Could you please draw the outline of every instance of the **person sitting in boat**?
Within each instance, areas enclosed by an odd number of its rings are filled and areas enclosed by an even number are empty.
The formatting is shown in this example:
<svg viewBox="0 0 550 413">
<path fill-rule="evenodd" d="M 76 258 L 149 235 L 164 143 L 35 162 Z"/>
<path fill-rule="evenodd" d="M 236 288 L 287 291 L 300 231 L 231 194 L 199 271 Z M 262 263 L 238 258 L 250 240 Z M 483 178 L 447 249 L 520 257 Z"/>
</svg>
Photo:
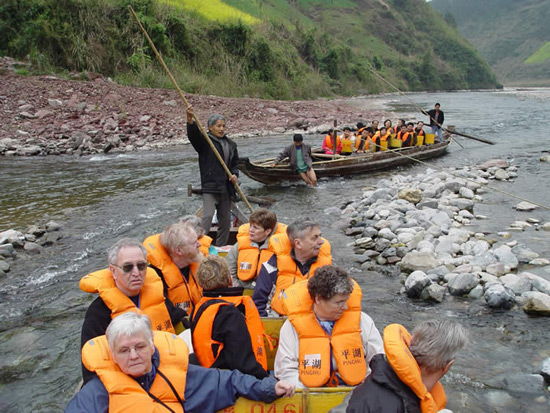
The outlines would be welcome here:
<svg viewBox="0 0 550 413">
<path fill-rule="evenodd" d="M 399 133 L 398 132 L 397 138 L 401 140 L 402 142 L 402 147 L 410 147 L 415 145 L 416 143 L 416 136 L 414 130 L 414 123 L 412 122 L 408 122 L 405 130 L 403 127 Z"/>
<path fill-rule="evenodd" d="M 375 132 L 379 130 L 379 121 L 377 120 L 373 120 L 371 123 L 371 127 L 374 132 L 375 130 Z"/>
<path fill-rule="evenodd" d="M 371 127 L 367 127 L 362 130 L 360 137 L 356 138 L 356 153 L 362 153 L 367 152 L 372 150 L 373 146 L 373 139 L 374 133 Z"/>
<path fill-rule="evenodd" d="M 336 154 L 340 154 L 342 147 L 340 138 L 337 133 L 334 129 L 330 129 L 328 133 L 323 140 L 322 149 L 324 153 L 330 155 L 334 155 L 334 141 L 336 138 Z"/>
<path fill-rule="evenodd" d="M 390 135 L 393 131 L 392 125 L 392 121 L 390 119 L 386 119 L 384 122 L 383 126 L 385 126 L 387 131 L 391 132 L 390 133 Z"/>
<path fill-rule="evenodd" d="M 421 139 L 423 143 L 425 140 L 425 132 L 423 128 L 424 127 L 424 123 L 422 121 L 418 121 L 414 131 L 417 137 L 417 141 L 419 141 Z"/>
<path fill-rule="evenodd" d="M 231 274 L 233 286 L 240 286 L 244 288 L 251 289 L 255 287 L 257 277 L 259 273 L 263 263 L 268 261 L 274 253 L 269 250 L 269 240 L 272 235 L 286 232 L 286 225 L 277 222 L 277 217 L 275 213 L 266 209 L 260 208 L 252 212 L 249 219 L 249 223 L 240 225 L 237 236 L 237 241 L 232 247 L 225 258 L 229 266 Z"/>
<path fill-rule="evenodd" d="M 303 142 L 303 137 L 300 133 L 293 136 L 293 144 L 287 146 L 276 158 L 272 164 L 274 166 L 281 162 L 284 158 L 288 157 L 291 170 L 295 170 L 300 176 L 305 183 L 313 187 L 317 186 L 317 180 L 313 165 L 311 147 L 309 144 Z"/>
<path fill-rule="evenodd" d="M 141 312 L 149 316 L 155 330 L 164 330 L 172 333 L 175 331 L 173 326 L 182 320 L 186 315 L 185 311 L 175 307 L 169 299 L 165 298 L 162 282 L 153 269 L 147 267 L 147 251 L 138 240 L 125 238 L 116 242 L 108 251 L 108 268 L 88 274 L 81 279 L 79 285 L 82 290 L 89 293 L 99 293 L 99 297 L 94 300 L 87 309 L 81 332 L 81 347 L 90 339 L 104 334 L 112 319 L 126 312 Z M 95 376 L 83 366 L 83 378 L 85 383 Z"/>
<path fill-rule="evenodd" d="M 295 283 L 285 291 L 282 302 L 288 316 L 280 331 L 278 350 L 275 359 L 274 372 L 276 377 L 290 382 L 298 387 L 329 387 L 341 385 L 355 386 L 362 382 L 368 374 L 368 364 L 375 355 L 384 353 L 381 336 L 371 317 L 361 311 L 362 291 L 358 284 L 350 278 L 344 269 L 332 266 L 324 266 L 317 269 L 311 279 Z"/>
<path fill-rule="evenodd" d="M 179 220 L 183 224 L 187 223 L 192 226 L 198 237 L 198 240 L 201 245 L 199 249 L 203 256 L 212 255 L 218 255 L 218 251 L 213 245 L 213 240 L 210 236 L 206 235 L 201 220 L 198 216 L 194 214 L 190 214 L 183 217 Z"/>
<path fill-rule="evenodd" d="M 373 151 L 375 152 L 382 151 L 386 151 L 388 146 L 388 142 L 389 142 L 391 136 L 389 130 L 388 132 L 386 128 L 387 127 L 383 126 L 382 127 L 379 131 L 375 133 L 372 139 L 374 147 Z"/>
<path fill-rule="evenodd" d="M 151 266 L 157 273 L 162 280 L 166 296 L 178 307 L 189 313 L 202 297 L 202 291 L 196 279 L 196 272 L 202 256 L 197 235 L 192 225 L 178 222 L 169 226 L 160 234 L 153 235 L 145 239 L 143 243 L 148 253 L 148 260 Z"/>
<path fill-rule="evenodd" d="M 199 284 L 203 289 L 203 298 L 199 302 L 190 316 L 192 340 L 195 356 L 203 367 L 236 370 L 249 374 L 261 379 L 268 376 L 266 354 L 264 341 L 265 331 L 257 309 L 250 296 L 243 296 L 244 289 L 240 287 L 231 287 L 231 277 L 228 264 L 221 256 L 208 256 L 201 262 L 197 274 Z"/>
<path fill-rule="evenodd" d="M 351 128 L 347 126 L 343 128 L 343 133 L 340 137 L 341 143 L 341 150 L 340 154 L 344 156 L 348 156 L 352 154 L 353 150 L 353 145 L 354 143 L 352 139 L 353 136 L 351 132 Z"/>
<path fill-rule="evenodd" d="M 385 355 L 377 355 L 370 362 L 371 373 L 364 382 L 353 390 L 350 397 L 346 397 L 341 405 L 335 407 L 331 412 L 365 413 L 379 411 L 399 413 L 410 412 L 437 412 L 444 409 L 446 402 L 445 392 L 439 380 L 447 373 L 454 362 L 457 354 L 468 342 L 467 332 L 461 325 L 453 321 L 441 320 L 427 320 L 417 325 L 413 332 L 412 337 L 404 327 L 398 324 L 392 324 L 386 327 L 383 336 Z"/>
<path fill-rule="evenodd" d="M 175 335 L 166 332 L 152 331 L 151 323 L 147 315 L 128 313 L 115 318 L 108 327 L 105 334 L 88 341 L 82 349 L 82 362 L 91 370 L 96 372 L 97 376 L 83 386 L 67 405 L 64 413 L 133 412 L 144 412 L 163 411 L 197 413 L 218 411 L 234 404 L 238 396 L 269 403 L 283 396 L 291 397 L 294 393 L 294 385 L 269 377 L 260 380 L 235 370 L 208 369 L 200 366 L 189 364 L 188 348 L 184 340 Z"/>
<path fill-rule="evenodd" d="M 269 300 L 273 315 L 285 315 L 281 300 L 285 289 L 297 282 L 309 278 L 318 267 L 332 264 L 331 248 L 330 244 L 326 239 L 322 238 L 319 223 L 306 218 L 305 220 L 299 220 L 294 222 L 287 227 L 286 232 L 272 236 L 269 242 L 269 248 L 274 254 L 269 260 L 262 265 L 252 297 L 261 316 L 269 316 L 267 307 Z"/>
<path fill-rule="evenodd" d="M 399 119 L 397 124 L 393 129 L 393 131 L 390 130 L 390 133 L 396 135 L 401 131 L 401 129 L 405 127 L 405 123 L 406 123 L 404 119 Z"/>
<path fill-rule="evenodd" d="M 361 136 L 362 131 L 367 127 L 364 122 L 358 122 L 356 125 L 357 130 L 355 134 L 356 138 Z"/>
</svg>

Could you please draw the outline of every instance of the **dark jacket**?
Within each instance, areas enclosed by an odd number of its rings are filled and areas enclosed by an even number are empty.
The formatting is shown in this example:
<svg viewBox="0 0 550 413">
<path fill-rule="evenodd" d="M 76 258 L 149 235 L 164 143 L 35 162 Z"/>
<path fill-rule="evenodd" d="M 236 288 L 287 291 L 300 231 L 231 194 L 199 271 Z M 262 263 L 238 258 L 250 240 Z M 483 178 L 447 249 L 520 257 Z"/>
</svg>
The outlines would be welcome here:
<svg viewBox="0 0 550 413">
<path fill-rule="evenodd" d="M 238 396 L 243 396 L 252 400 L 259 400 L 269 403 L 277 399 L 275 391 L 276 378 L 268 377 L 260 381 L 249 375 L 244 375 L 237 371 L 230 371 L 214 369 L 207 369 L 189 364 L 188 368 L 184 396 L 183 406 L 186 413 L 193 413 L 214 412 L 234 404 Z M 109 395 L 100 379 L 96 376 L 93 380 L 87 383 L 71 400 L 66 408 L 64 413 L 107 413 L 109 409 Z M 148 373 L 155 375 L 160 361 L 158 350 L 154 354 L 152 360 L 155 367 L 153 373 Z M 154 376 L 147 380 L 143 380 L 145 388 L 149 390 L 156 376 Z"/>
<path fill-rule="evenodd" d="M 290 167 L 294 172 L 297 168 L 297 149 L 294 143 L 285 148 L 275 159 L 275 163 L 278 163 L 286 157 L 288 157 L 290 162 Z M 311 146 L 306 143 L 302 143 L 302 152 L 304 160 L 307 165 L 311 170 L 312 167 L 312 163 Z"/>
<path fill-rule="evenodd" d="M 111 321 L 111 311 L 104 302 L 101 297 L 97 297 L 89 306 L 82 326 L 81 337 L 81 349 L 85 343 L 91 339 L 105 334 L 107 328 Z M 172 302 L 168 299 L 165 299 L 166 306 L 172 322 L 172 326 L 181 321 L 187 315 L 185 311 L 174 306 Z M 86 383 L 96 375 L 88 370 L 82 365 L 82 368 L 84 384 Z"/>
<path fill-rule="evenodd" d="M 438 125 L 443 125 L 444 121 L 444 112 L 441 110 L 439 110 L 439 115 L 437 120 L 436 117 L 436 111 L 437 110 L 433 109 L 429 111 L 428 110 L 427 114 L 430 118 L 430 126 L 437 126 L 435 122 L 434 123 L 434 119 L 440 124 Z"/>
<path fill-rule="evenodd" d="M 244 315 L 244 309 L 241 305 L 237 307 L 233 305 L 224 305 L 219 307 L 212 326 L 212 339 L 219 342 L 223 343 L 223 347 L 218 357 L 210 368 L 216 368 L 234 370 L 238 370 L 243 373 L 252 375 L 259 379 L 267 377 L 268 373 L 256 359 Z M 223 297 L 234 296 L 241 296 L 244 288 L 238 287 L 227 288 L 208 291 L 203 291 L 204 297 L 215 298 L 219 297 L 223 301 Z M 195 328 L 199 318 L 209 302 L 215 303 L 213 299 L 203 304 L 191 315 L 191 324 L 192 334 L 195 334 Z M 212 347 L 215 355 L 218 352 L 219 345 L 214 344 Z"/>
<path fill-rule="evenodd" d="M 218 194 L 232 193 L 234 187 L 229 180 L 227 175 L 213 151 L 204 137 L 201 133 L 196 123 L 191 124 L 187 123 L 187 130 L 188 137 L 192 145 L 199 155 L 199 164 L 201 179 L 202 192 Z M 239 175 L 238 166 L 238 157 L 237 144 L 232 140 L 225 136 L 221 139 L 214 137 L 209 131 L 208 134 L 217 150 L 223 160 L 224 156 L 221 140 L 225 140 L 229 146 L 229 159 L 225 162 L 231 173 L 237 176 Z"/>
<path fill-rule="evenodd" d="M 356 387 L 352 392 L 350 398 L 341 405 L 333 409 L 334 412 L 361 413 L 421 413 L 420 404 L 420 400 L 410 388 L 400 380 L 387 361 L 385 355 L 380 354 L 373 357 L 370 363 L 370 367 L 373 371 L 367 378 L 364 383 Z"/>
</svg>

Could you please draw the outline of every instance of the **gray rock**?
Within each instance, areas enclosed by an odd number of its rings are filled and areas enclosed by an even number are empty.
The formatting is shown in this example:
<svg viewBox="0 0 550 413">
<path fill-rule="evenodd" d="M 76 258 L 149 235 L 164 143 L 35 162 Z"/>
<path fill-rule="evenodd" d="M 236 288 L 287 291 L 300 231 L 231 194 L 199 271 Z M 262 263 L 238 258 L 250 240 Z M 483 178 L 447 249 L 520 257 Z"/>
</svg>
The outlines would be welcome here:
<svg viewBox="0 0 550 413">
<path fill-rule="evenodd" d="M 513 269 L 517 267 L 519 262 L 517 257 L 512 253 L 512 249 L 506 245 L 502 245 L 493 251 L 496 258 L 506 266 L 508 266 Z"/>
<path fill-rule="evenodd" d="M 56 222 L 54 221 L 48 221 L 50 222 L 46 223 L 45 228 L 47 232 L 51 232 L 58 231 L 62 229 L 62 226 Z"/>
<path fill-rule="evenodd" d="M 24 244 L 24 249 L 27 253 L 34 254 L 40 254 L 42 251 L 42 247 L 39 245 L 33 242 L 28 242 Z"/>
<path fill-rule="evenodd" d="M 455 249 L 451 237 L 447 236 L 443 236 L 439 237 L 435 246 L 435 253 L 439 255 L 440 254 L 448 254 L 452 255 L 455 251 Z"/>
<path fill-rule="evenodd" d="M 450 225 L 451 221 L 450 217 L 445 212 L 439 211 L 433 215 L 430 220 L 435 226 L 442 227 L 444 226 L 447 227 Z"/>
<path fill-rule="evenodd" d="M 54 232 L 48 232 L 42 237 L 38 240 L 38 244 L 44 246 L 48 246 L 52 245 L 60 239 L 62 238 L 62 234 L 59 230 Z"/>
<path fill-rule="evenodd" d="M 486 288 L 484 295 L 485 300 L 490 307 L 496 309 L 511 309 L 515 303 L 515 297 L 514 293 L 505 287 L 501 284 L 493 284 Z"/>
<path fill-rule="evenodd" d="M 468 199 L 470 200 L 474 198 L 474 192 L 470 189 L 466 187 L 461 187 L 459 191 L 459 195 L 463 198 Z"/>
<path fill-rule="evenodd" d="M 412 251 L 407 254 L 399 264 L 402 270 L 405 271 L 412 272 L 418 270 L 423 271 L 427 271 L 433 268 L 440 266 L 441 262 L 433 256 L 433 253 Z"/>
<path fill-rule="evenodd" d="M 435 199 L 429 198 L 431 199 L 424 199 L 421 201 L 416 205 L 418 209 L 428 208 L 433 209 L 438 209 L 439 203 L 440 202 L 436 199 Z"/>
<path fill-rule="evenodd" d="M 498 180 L 506 180 L 510 178 L 509 173 L 502 169 L 497 169 L 494 174 L 495 179 Z"/>
<path fill-rule="evenodd" d="M 477 276 L 470 273 L 464 274 L 459 274 L 451 279 L 451 280 L 448 284 L 448 288 L 451 295 L 458 296 L 464 295 L 468 293 L 475 287 L 479 284 L 479 280 Z"/>
<path fill-rule="evenodd" d="M 45 228 L 41 226 L 33 225 L 31 225 L 27 230 L 26 232 L 35 236 L 38 237 L 42 236 L 45 232 Z"/>
<path fill-rule="evenodd" d="M 529 262 L 530 265 L 537 266 L 545 266 L 550 265 L 550 260 L 543 258 L 535 258 Z"/>
<path fill-rule="evenodd" d="M 454 206 L 460 209 L 461 210 L 467 210 L 471 212 L 473 212 L 474 207 L 474 203 L 472 200 L 463 198 L 458 198 L 454 199 L 450 199 L 450 205 Z"/>
<path fill-rule="evenodd" d="M 0 233 L 0 245 L 10 243 L 8 244 L 12 244 L 15 247 L 21 247 L 23 246 L 25 241 L 24 234 L 18 231 L 12 229 L 8 230 L 7 230 Z"/>
<path fill-rule="evenodd" d="M 390 241 L 394 240 L 396 237 L 396 235 L 388 228 L 383 228 L 379 231 L 378 235 L 379 237 L 384 238 Z"/>
<path fill-rule="evenodd" d="M 512 248 L 512 251 L 516 256 L 521 263 L 528 263 L 532 260 L 539 257 L 539 254 L 529 249 L 519 245 Z"/>
<path fill-rule="evenodd" d="M 32 146 L 27 146 L 19 148 L 17 151 L 17 155 L 22 156 L 33 156 L 38 155 L 42 152 L 42 148 L 40 146 L 34 145 L 30 145 Z"/>
<path fill-rule="evenodd" d="M 15 251 L 14 247 L 11 243 L 7 243 L 7 244 L 0 245 L 0 257 L 6 257 L 4 258 L 12 257 L 15 255 Z"/>
<path fill-rule="evenodd" d="M 478 273 L 478 275 L 480 279 L 481 284 L 485 285 L 487 287 L 492 284 L 496 283 L 497 284 L 501 284 L 500 279 L 495 276 L 491 274 L 484 272 L 480 272 L 482 273 Z"/>
<path fill-rule="evenodd" d="M 508 274 L 501 277 L 500 276 L 500 280 L 505 287 L 513 291 L 516 295 L 520 295 L 532 289 L 532 282 L 528 277 L 524 275 L 520 276 L 515 274 Z"/>
<path fill-rule="evenodd" d="M 478 285 L 472 289 L 468 294 L 468 297 L 472 299 L 477 299 L 482 297 L 484 293 L 484 288 L 480 285 Z"/>
<path fill-rule="evenodd" d="M 63 106 L 63 101 L 58 99 L 48 99 L 48 104 L 53 107 L 55 108 Z"/>
<path fill-rule="evenodd" d="M 498 262 L 498 263 L 487 265 L 485 271 L 490 274 L 495 276 L 498 277 L 506 273 L 505 266 L 502 262 Z"/>
<path fill-rule="evenodd" d="M 550 358 L 546 358 L 541 364 L 537 372 L 544 378 L 547 383 L 550 383 Z"/>
<path fill-rule="evenodd" d="M 550 281 L 547 280 L 541 277 L 531 273 L 525 272 L 519 274 L 519 276 L 526 276 L 531 282 L 533 289 L 547 295 L 550 295 Z"/>
<path fill-rule="evenodd" d="M 501 159 L 491 159 L 477 166 L 478 169 L 485 170 L 496 167 L 505 169 L 509 167 L 509 163 L 505 160 Z"/>
<path fill-rule="evenodd" d="M 544 379 L 541 375 L 537 374 L 528 374 L 518 373 L 504 378 L 504 383 L 508 391 L 513 392 L 529 394 L 534 395 L 540 395 L 545 394 Z"/>
<path fill-rule="evenodd" d="M 361 264 L 369 260 L 370 259 L 368 256 L 356 254 L 353 254 L 350 258 L 354 261 L 359 263 Z"/>
<path fill-rule="evenodd" d="M 532 291 L 528 293 L 527 299 L 523 307 L 524 312 L 530 315 L 541 316 L 550 316 L 550 296 L 539 292 Z"/>
<path fill-rule="evenodd" d="M 353 227 L 345 230 L 345 234 L 348 236 L 350 236 L 359 235 L 363 233 L 363 228 L 357 227 Z"/>
<path fill-rule="evenodd" d="M 379 252 L 381 252 L 388 248 L 390 245 L 390 241 L 386 239 L 382 238 L 378 238 L 375 243 L 375 245 L 374 249 Z"/>
<path fill-rule="evenodd" d="M 516 210 L 521 211 L 531 211 L 537 208 L 538 208 L 538 206 L 525 201 L 522 201 L 514 207 Z"/>
<path fill-rule="evenodd" d="M 7 262 L 3 260 L 0 260 L 0 271 L 4 271 L 2 272 L 6 273 L 10 271 L 10 264 Z"/>
<path fill-rule="evenodd" d="M 352 243 L 352 245 L 360 248 L 367 249 L 374 247 L 375 244 L 372 238 L 368 237 L 363 237 L 365 238 L 360 238 L 356 240 Z"/>
<path fill-rule="evenodd" d="M 405 287 L 408 297 L 413 298 L 419 298 L 421 295 L 423 289 L 432 283 L 429 277 L 422 271 L 413 271 L 407 278 L 405 282 Z"/>
<path fill-rule="evenodd" d="M 367 227 L 363 230 L 362 237 L 368 238 L 372 238 L 372 239 L 377 236 L 378 232 L 379 231 L 372 227 Z"/>
<path fill-rule="evenodd" d="M 474 256 L 470 261 L 472 265 L 477 266 L 484 268 L 485 268 L 489 265 L 493 264 L 497 262 L 497 258 L 493 255 L 491 251 L 490 251 L 478 256 Z"/>
<path fill-rule="evenodd" d="M 546 231 L 550 231 L 550 222 L 545 222 L 547 223 L 542 224 L 540 228 Z"/>
<path fill-rule="evenodd" d="M 446 288 L 436 283 L 432 283 L 422 290 L 420 298 L 426 301 L 431 301 L 440 303 L 443 302 L 446 290 Z"/>
</svg>

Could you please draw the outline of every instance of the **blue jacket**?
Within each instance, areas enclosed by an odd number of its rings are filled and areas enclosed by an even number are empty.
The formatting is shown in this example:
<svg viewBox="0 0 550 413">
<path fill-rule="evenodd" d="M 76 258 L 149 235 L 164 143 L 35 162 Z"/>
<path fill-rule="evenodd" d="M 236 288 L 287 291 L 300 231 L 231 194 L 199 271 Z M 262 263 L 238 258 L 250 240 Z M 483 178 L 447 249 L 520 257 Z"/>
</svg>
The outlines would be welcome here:
<svg viewBox="0 0 550 413">
<path fill-rule="evenodd" d="M 189 364 L 187 374 L 183 406 L 185 413 L 195 412 L 200 413 L 217 411 L 234 404 L 238 396 L 242 396 L 249 399 L 270 403 L 277 399 L 275 391 L 275 385 L 277 380 L 272 376 L 259 380 L 252 376 L 243 374 L 238 371 L 209 369 Z M 66 408 L 64 413 L 107 413 L 109 409 L 109 395 L 101 380 L 96 376 L 82 387 L 80 391 L 73 397 Z M 139 382 L 144 382 L 147 389 L 151 388 L 159 361 L 158 350 L 153 356 L 153 363 L 155 367 L 152 372 L 153 377 L 140 378 Z"/>
</svg>

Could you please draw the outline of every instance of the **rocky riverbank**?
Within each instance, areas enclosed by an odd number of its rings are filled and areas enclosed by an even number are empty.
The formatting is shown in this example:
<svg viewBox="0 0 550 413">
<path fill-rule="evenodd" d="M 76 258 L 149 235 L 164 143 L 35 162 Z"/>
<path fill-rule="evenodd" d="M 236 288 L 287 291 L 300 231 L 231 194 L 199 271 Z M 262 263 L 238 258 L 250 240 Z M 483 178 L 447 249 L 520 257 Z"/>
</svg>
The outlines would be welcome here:
<svg viewBox="0 0 550 413">
<path fill-rule="evenodd" d="M 125 152 L 141 150 L 149 150 L 187 143 L 186 132 L 186 119 L 184 106 L 175 90 L 134 88 L 119 85 L 97 74 L 83 73 L 74 74 L 75 79 L 84 77 L 88 80 L 67 80 L 52 76 L 19 76 L 14 72 L 24 64 L 5 57 L 0 59 L 0 115 L 2 119 L 0 130 L 0 155 L 9 156 L 80 155 L 110 152 Z M 289 133 L 319 133 L 330 128 L 335 118 L 342 124 L 353 125 L 357 122 L 389 117 L 384 111 L 364 111 L 350 105 L 344 100 L 286 101 L 274 101 L 246 98 L 240 99 L 188 94 L 187 98 L 205 127 L 208 115 L 219 112 L 228 118 L 228 134 L 233 137 L 257 137 Z"/>
<path fill-rule="evenodd" d="M 493 160 L 482 165 L 441 171 L 430 169 L 417 176 L 395 175 L 390 179 L 380 180 L 376 188 L 365 191 L 361 197 L 345 206 L 341 225 L 347 235 L 356 239 L 348 245 L 354 252 L 354 259 L 366 270 L 372 270 L 384 275 L 394 277 L 404 283 L 401 292 L 411 298 L 440 303 L 452 296 L 465 297 L 471 300 L 484 300 L 487 306 L 496 309 L 521 309 L 529 315 L 550 316 L 550 281 L 527 270 L 533 267 L 549 267 L 550 261 L 513 239 L 513 234 L 519 231 L 550 231 L 550 222 L 542 223 L 533 218 L 523 218 L 526 212 L 538 207 L 522 201 L 514 208 L 522 217 L 497 233 L 470 231 L 469 226 L 474 222 L 488 218 L 475 213 L 475 204 L 483 201 L 486 185 L 493 180 L 509 180 L 517 176 L 517 168 L 502 160 Z"/>
</svg>

